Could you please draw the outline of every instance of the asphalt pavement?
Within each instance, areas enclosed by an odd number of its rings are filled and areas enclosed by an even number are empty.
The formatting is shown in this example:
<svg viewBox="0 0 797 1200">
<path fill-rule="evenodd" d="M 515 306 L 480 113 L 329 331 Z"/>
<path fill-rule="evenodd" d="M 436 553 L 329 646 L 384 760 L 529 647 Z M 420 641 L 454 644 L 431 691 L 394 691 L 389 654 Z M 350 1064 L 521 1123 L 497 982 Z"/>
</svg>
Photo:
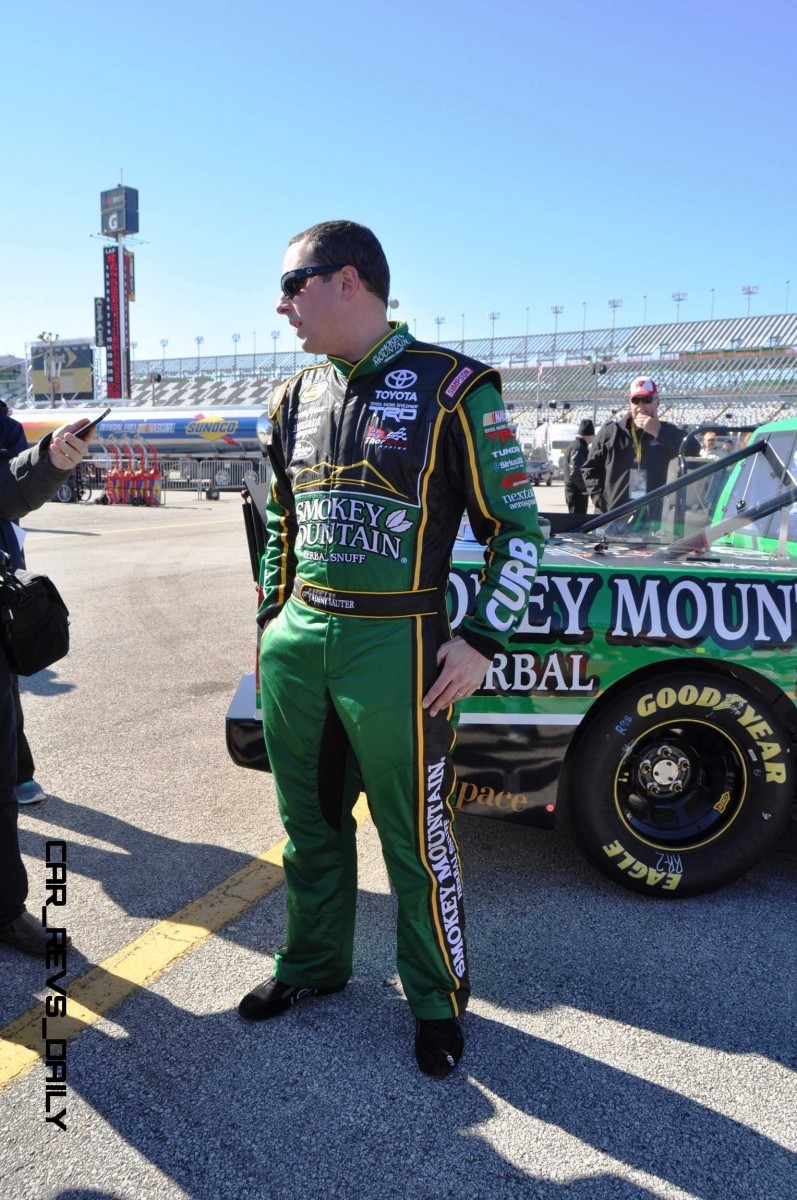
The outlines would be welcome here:
<svg viewBox="0 0 797 1200">
<path fill-rule="evenodd" d="M 255 603 L 238 497 L 224 494 L 218 503 L 172 494 L 159 510 L 49 504 L 26 519 L 28 566 L 51 573 L 72 612 L 72 649 L 68 659 L 22 684 L 26 725 L 48 801 L 21 812 L 21 838 L 36 914 L 46 897 L 47 863 L 67 849 L 67 899 L 56 915 L 74 939 L 64 975 L 0 946 L 0 1197 L 5 1200 L 277 1200 L 289 1197 L 554 1200 L 793 1200 L 797 1195 L 797 959 L 793 929 L 797 881 L 797 827 L 747 878 L 713 895 L 675 903 L 627 894 L 594 872 L 561 835 L 465 816 L 459 827 L 465 874 L 474 998 L 464 1021 L 467 1045 L 459 1070 L 445 1082 L 428 1080 L 414 1066 L 411 1020 L 394 967 L 395 906 L 372 823 L 362 822 L 355 976 L 344 993 L 298 1007 L 277 1022 L 247 1026 L 234 1011 L 242 994 L 267 977 L 284 929 L 284 892 L 277 864 L 282 836 L 270 777 L 237 769 L 225 753 L 224 716 L 239 676 L 253 667 Z M 68 982 L 68 1024 L 49 1017 L 50 1066 L 41 1060 L 40 1005 Z M 540 508 L 562 508 L 561 487 L 539 489 Z"/>
</svg>

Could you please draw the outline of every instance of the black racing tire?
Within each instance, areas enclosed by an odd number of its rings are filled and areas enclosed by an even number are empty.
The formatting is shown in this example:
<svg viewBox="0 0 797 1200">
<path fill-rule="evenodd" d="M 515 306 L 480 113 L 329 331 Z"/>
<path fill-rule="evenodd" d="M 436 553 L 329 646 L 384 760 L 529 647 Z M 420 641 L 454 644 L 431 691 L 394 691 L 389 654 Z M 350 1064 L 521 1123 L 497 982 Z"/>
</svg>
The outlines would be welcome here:
<svg viewBox="0 0 797 1200">
<path fill-rule="evenodd" d="M 562 816 L 578 848 L 605 875 L 620 886 L 647 896 L 686 898 L 715 890 L 743 876 L 772 848 L 789 823 L 795 795 L 795 769 L 788 732 L 752 687 L 738 680 L 683 668 L 666 677 L 634 683 L 610 701 L 590 723 L 568 768 Z"/>
<path fill-rule="evenodd" d="M 74 482 L 72 477 L 71 477 L 60 485 L 55 494 L 55 499 L 63 503 L 71 503 L 75 501 L 76 497 L 76 492 Z"/>
</svg>

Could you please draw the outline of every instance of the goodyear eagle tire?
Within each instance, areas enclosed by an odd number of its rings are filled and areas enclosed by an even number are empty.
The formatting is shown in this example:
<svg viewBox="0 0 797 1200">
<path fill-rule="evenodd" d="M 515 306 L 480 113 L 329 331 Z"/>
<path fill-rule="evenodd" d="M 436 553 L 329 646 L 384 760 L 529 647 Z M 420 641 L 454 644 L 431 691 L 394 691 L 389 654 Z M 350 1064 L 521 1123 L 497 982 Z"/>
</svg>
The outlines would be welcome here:
<svg viewBox="0 0 797 1200">
<path fill-rule="evenodd" d="M 617 884 L 643 895 L 682 898 L 712 891 L 742 876 L 772 847 L 788 823 L 795 793 L 794 765 L 787 732 L 756 692 L 744 683 L 703 672 L 682 670 L 667 678 L 630 686 L 597 715 L 580 743 L 569 775 L 564 805 L 566 822 L 578 847 L 597 868 Z"/>
</svg>

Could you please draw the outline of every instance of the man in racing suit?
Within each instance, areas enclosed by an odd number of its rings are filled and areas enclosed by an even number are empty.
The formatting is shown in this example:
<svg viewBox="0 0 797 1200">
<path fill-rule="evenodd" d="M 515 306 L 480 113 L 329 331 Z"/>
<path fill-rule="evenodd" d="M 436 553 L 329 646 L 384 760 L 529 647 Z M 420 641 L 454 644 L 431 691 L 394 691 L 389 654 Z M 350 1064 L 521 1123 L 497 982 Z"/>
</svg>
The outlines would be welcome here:
<svg viewBox="0 0 797 1200">
<path fill-rule="evenodd" d="M 469 996 L 460 859 L 453 829 L 455 703 L 480 688 L 493 655 L 503 648 L 526 608 L 542 541 L 524 459 L 503 411 L 498 372 L 447 349 L 414 341 L 404 326 L 386 321 L 389 274 L 381 247 L 372 232 L 350 222 L 331 222 L 300 234 L 288 247 L 278 312 L 288 316 L 306 350 L 329 356 L 278 388 L 270 404 L 273 477 L 268 505 L 261 654 L 261 682 L 266 743 L 289 842 L 284 857 L 288 897 L 287 937 L 275 960 L 274 977 L 243 998 L 238 1012 L 252 1021 L 278 1016 L 298 1000 L 342 990 L 351 974 L 356 885 L 354 802 L 361 786 L 366 793 L 399 902 L 397 968 L 416 1023 L 416 1061 L 426 1073 L 440 1077 L 454 1068 L 464 1046 L 458 1019 Z M 475 607 L 452 639 L 444 606 L 451 551 L 464 509 L 487 550 Z"/>
</svg>

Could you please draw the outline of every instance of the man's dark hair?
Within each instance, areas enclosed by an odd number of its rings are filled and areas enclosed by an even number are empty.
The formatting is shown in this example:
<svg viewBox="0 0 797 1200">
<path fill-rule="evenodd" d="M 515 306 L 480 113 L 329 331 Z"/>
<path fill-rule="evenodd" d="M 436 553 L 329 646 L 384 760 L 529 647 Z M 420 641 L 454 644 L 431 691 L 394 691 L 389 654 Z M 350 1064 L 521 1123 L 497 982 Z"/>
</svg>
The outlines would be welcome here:
<svg viewBox="0 0 797 1200">
<path fill-rule="evenodd" d="M 382 246 L 371 230 L 355 222 L 342 220 L 319 223 L 292 238 L 290 245 L 306 240 L 312 251 L 312 261 L 307 265 L 321 265 L 338 263 L 355 266 L 367 290 L 376 295 L 387 307 L 390 287 L 390 272 Z"/>
</svg>

